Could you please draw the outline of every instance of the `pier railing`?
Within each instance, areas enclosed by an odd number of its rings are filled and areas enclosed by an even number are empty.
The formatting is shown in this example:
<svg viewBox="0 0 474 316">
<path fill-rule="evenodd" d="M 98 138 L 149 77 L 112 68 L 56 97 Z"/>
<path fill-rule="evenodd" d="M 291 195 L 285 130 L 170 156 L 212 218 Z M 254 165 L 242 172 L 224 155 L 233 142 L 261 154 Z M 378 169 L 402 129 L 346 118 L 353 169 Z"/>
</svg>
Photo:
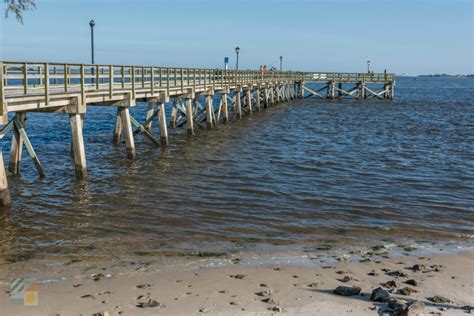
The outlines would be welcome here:
<svg viewBox="0 0 474 316">
<path fill-rule="evenodd" d="M 44 100 L 44 104 L 48 105 L 51 95 L 59 95 L 80 93 L 84 96 L 89 93 L 100 92 L 111 95 L 117 90 L 129 90 L 135 97 L 136 91 L 145 89 L 152 94 L 159 90 L 165 90 L 169 93 L 173 89 L 181 89 L 203 86 L 243 85 L 282 81 L 293 81 L 297 82 L 312 81 L 320 82 L 327 81 L 352 82 L 364 81 L 369 82 L 386 82 L 394 79 L 394 75 L 385 73 L 338 73 L 278 71 L 261 72 L 257 70 L 233 70 L 142 66 L 110 65 L 32 62 L 16 62 L 0 61 L 0 115 L 4 114 L 4 105 L 7 98 L 30 97 Z"/>
</svg>

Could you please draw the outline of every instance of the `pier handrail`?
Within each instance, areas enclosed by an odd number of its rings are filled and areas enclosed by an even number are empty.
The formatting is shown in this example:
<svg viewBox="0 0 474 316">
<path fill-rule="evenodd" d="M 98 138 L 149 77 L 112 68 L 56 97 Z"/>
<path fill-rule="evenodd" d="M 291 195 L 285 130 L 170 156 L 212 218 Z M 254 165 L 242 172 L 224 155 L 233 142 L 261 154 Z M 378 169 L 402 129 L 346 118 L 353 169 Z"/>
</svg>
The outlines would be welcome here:
<svg viewBox="0 0 474 316">
<path fill-rule="evenodd" d="M 342 80 L 346 82 L 356 81 L 377 82 L 395 81 L 394 75 L 385 73 L 344 73 L 328 72 L 268 71 L 263 73 L 258 70 L 231 70 L 217 69 L 150 66 L 117 65 L 113 64 L 80 64 L 76 63 L 0 61 L 0 116 L 4 113 L 5 100 L 10 97 L 25 97 L 29 96 L 42 97 L 47 105 L 52 95 L 75 93 L 80 93 L 84 98 L 87 93 L 102 92 L 107 92 L 111 97 L 115 90 L 130 90 L 134 97 L 137 90 L 148 89 L 152 92 L 160 90 L 168 91 L 174 88 L 184 89 L 186 87 L 226 85 L 244 85 L 280 81 L 293 81 L 297 82 L 312 81 L 333 81 Z"/>
</svg>

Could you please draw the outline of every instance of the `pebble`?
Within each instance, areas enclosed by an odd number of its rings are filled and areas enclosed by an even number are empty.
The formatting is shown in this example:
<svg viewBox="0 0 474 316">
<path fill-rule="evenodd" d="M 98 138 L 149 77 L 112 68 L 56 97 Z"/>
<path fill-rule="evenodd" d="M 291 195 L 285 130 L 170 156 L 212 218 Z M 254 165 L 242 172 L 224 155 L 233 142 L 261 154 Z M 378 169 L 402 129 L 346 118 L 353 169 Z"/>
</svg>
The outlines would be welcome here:
<svg viewBox="0 0 474 316">
<path fill-rule="evenodd" d="M 420 271 L 422 272 L 427 270 L 425 265 L 421 264 L 415 264 L 411 269 L 415 272 L 420 272 Z"/>
<path fill-rule="evenodd" d="M 318 282 L 314 282 L 307 285 L 307 286 L 311 288 L 315 288 L 320 286 L 321 284 Z"/>
<path fill-rule="evenodd" d="M 405 283 L 413 286 L 418 286 L 418 282 L 414 279 L 410 279 L 406 281 L 405 282 Z"/>
<path fill-rule="evenodd" d="M 412 294 L 413 293 L 417 293 L 417 290 L 413 289 L 409 287 L 404 287 L 404 288 L 397 290 L 396 294 L 398 294 L 408 296 Z"/>
<path fill-rule="evenodd" d="M 163 305 L 159 302 L 155 300 L 150 298 L 149 294 L 145 295 L 141 295 L 137 297 L 136 301 L 136 307 L 142 308 L 146 308 L 163 307 Z"/>
<path fill-rule="evenodd" d="M 349 282 L 353 280 L 353 278 L 349 276 L 344 276 L 344 278 L 340 279 L 337 280 L 344 283 L 345 283 Z"/>
<path fill-rule="evenodd" d="M 339 286 L 332 292 L 335 294 L 343 296 L 348 296 L 359 295 L 361 291 L 361 288 L 356 286 L 351 287 L 343 286 Z"/>
<path fill-rule="evenodd" d="M 386 275 L 392 276 L 395 277 L 407 277 L 409 276 L 405 273 L 397 270 L 395 271 L 391 271 L 386 273 Z"/>
<path fill-rule="evenodd" d="M 464 306 L 462 306 L 461 309 L 465 311 L 467 313 L 472 313 L 473 310 L 474 312 L 474 306 L 466 305 Z"/>
<path fill-rule="evenodd" d="M 247 276 L 243 274 L 238 274 L 236 275 L 230 275 L 231 278 L 239 279 L 243 279 Z"/>
<path fill-rule="evenodd" d="M 91 277 L 94 281 L 98 281 L 105 277 L 105 275 L 101 273 L 97 273 L 99 274 L 92 274 Z"/>
<path fill-rule="evenodd" d="M 272 294 L 272 291 L 271 290 L 267 290 L 265 291 L 261 291 L 254 294 L 258 296 L 264 297 L 268 296 Z"/>
<path fill-rule="evenodd" d="M 381 287 L 378 287 L 372 291 L 370 298 L 371 301 L 378 302 L 386 302 L 389 300 L 390 296 L 389 292 Z"/>
<path fill-rule="evenodd" d="M 261 301 L 268 304 L 275 304 L 275 301 L 271 298 L 264 298 L 266 299 L 262 299 Z"/>
<path fill-rule="evenodd" d="M 425 305 L 423 302 L 419 301 L 414 301 L 405 304 L 395 309 L 394 310 L 394 315 L 397 316 L 412 316 L 425 315 Z"/>
<path fill-rule="evenodd" d="M 206 308 L 200 308 L 199 311 L 201 313 L 208 313 L 210 310 Z"/>
<path fill-rule="evenodd" d="M 430 301 L 434 303 L 443 303 L 441 304 L 448 303 L 452 303 L 452 301 L 442 296 L 436 296 L 432 297 L 426 298 Z"/>
<path fill-rule="evenodd" d="M 383 284 L 382 285 L 382 286 L 388 289 L 394 289 L 398 287 L 398 286 L 395 280 L 392 280 L 387 282 Z"/>
</svg>

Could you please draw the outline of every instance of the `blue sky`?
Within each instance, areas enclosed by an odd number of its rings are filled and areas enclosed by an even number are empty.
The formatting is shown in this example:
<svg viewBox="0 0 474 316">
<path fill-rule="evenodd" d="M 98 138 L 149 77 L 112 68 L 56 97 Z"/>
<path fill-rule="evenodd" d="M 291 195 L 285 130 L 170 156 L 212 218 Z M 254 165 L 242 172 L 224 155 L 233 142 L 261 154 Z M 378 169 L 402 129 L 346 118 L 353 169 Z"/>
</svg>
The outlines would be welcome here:
<svg viewBox="0 0 474 316">
<path fill-rule="evenodd" d="M 316 71 L 366 71 L 366 60 L 371 60 L 373 71 L 388 70 L 399 74 L 454 73 L 473 73 L 473 0 L 269 0 L 172 0 L 37 0 L 37 10 L 25 13 L 23 26 L 13 18 L 2 19 L 0 32 L 1 42 L 0 59 L 90 63 L 90 29 L 88 23 L 92 17 L 95 21 L 96 63 L 201 67 L 222 67 L 224 56 L 230 56 L 232 66 L 235 62 L 234 46 L 241 46 L 240 68 L 254 69 L 263 64 L 278 66 L 278 57 L 284 55 L 284 69 Z"/>
</svg>

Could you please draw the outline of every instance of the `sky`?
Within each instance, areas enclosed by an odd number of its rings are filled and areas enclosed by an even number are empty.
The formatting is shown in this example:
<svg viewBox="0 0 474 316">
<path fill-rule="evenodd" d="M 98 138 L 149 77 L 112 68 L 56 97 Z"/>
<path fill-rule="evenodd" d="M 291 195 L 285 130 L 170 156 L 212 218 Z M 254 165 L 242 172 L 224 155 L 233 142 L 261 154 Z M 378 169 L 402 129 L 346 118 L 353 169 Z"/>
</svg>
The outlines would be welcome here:
<svg viewBox="0 0 474 316">
<path fill-rule="evenodd" d="M 284 70 L 359 72 L 367 70 L 367 60 L 371 60 L 371 70 L 382 72 L 385 68 L 390 72 L 407 75 L 440 73 L 459 74 L 473 73 L 474 38 L 473 33 L 474 0 L 220 0 L 37 0 L 37 9 L 24 13 L 24 24 L 19 24 L 13 16 L 6 18 L 0 15 L 0 60 L 17 61 L 91 63 L 89 19 L 95 19 L 95 62 L 99 64 L 113 64 L 219 68 L 223 67 L 224 57 L 229 57 L 231 68 L 235 65 L 235 47 L 240 46 L 239 69 L 257 69 L 262 64 L 279 67 L 279 56 L 283 56 Z"/>
</svg>

